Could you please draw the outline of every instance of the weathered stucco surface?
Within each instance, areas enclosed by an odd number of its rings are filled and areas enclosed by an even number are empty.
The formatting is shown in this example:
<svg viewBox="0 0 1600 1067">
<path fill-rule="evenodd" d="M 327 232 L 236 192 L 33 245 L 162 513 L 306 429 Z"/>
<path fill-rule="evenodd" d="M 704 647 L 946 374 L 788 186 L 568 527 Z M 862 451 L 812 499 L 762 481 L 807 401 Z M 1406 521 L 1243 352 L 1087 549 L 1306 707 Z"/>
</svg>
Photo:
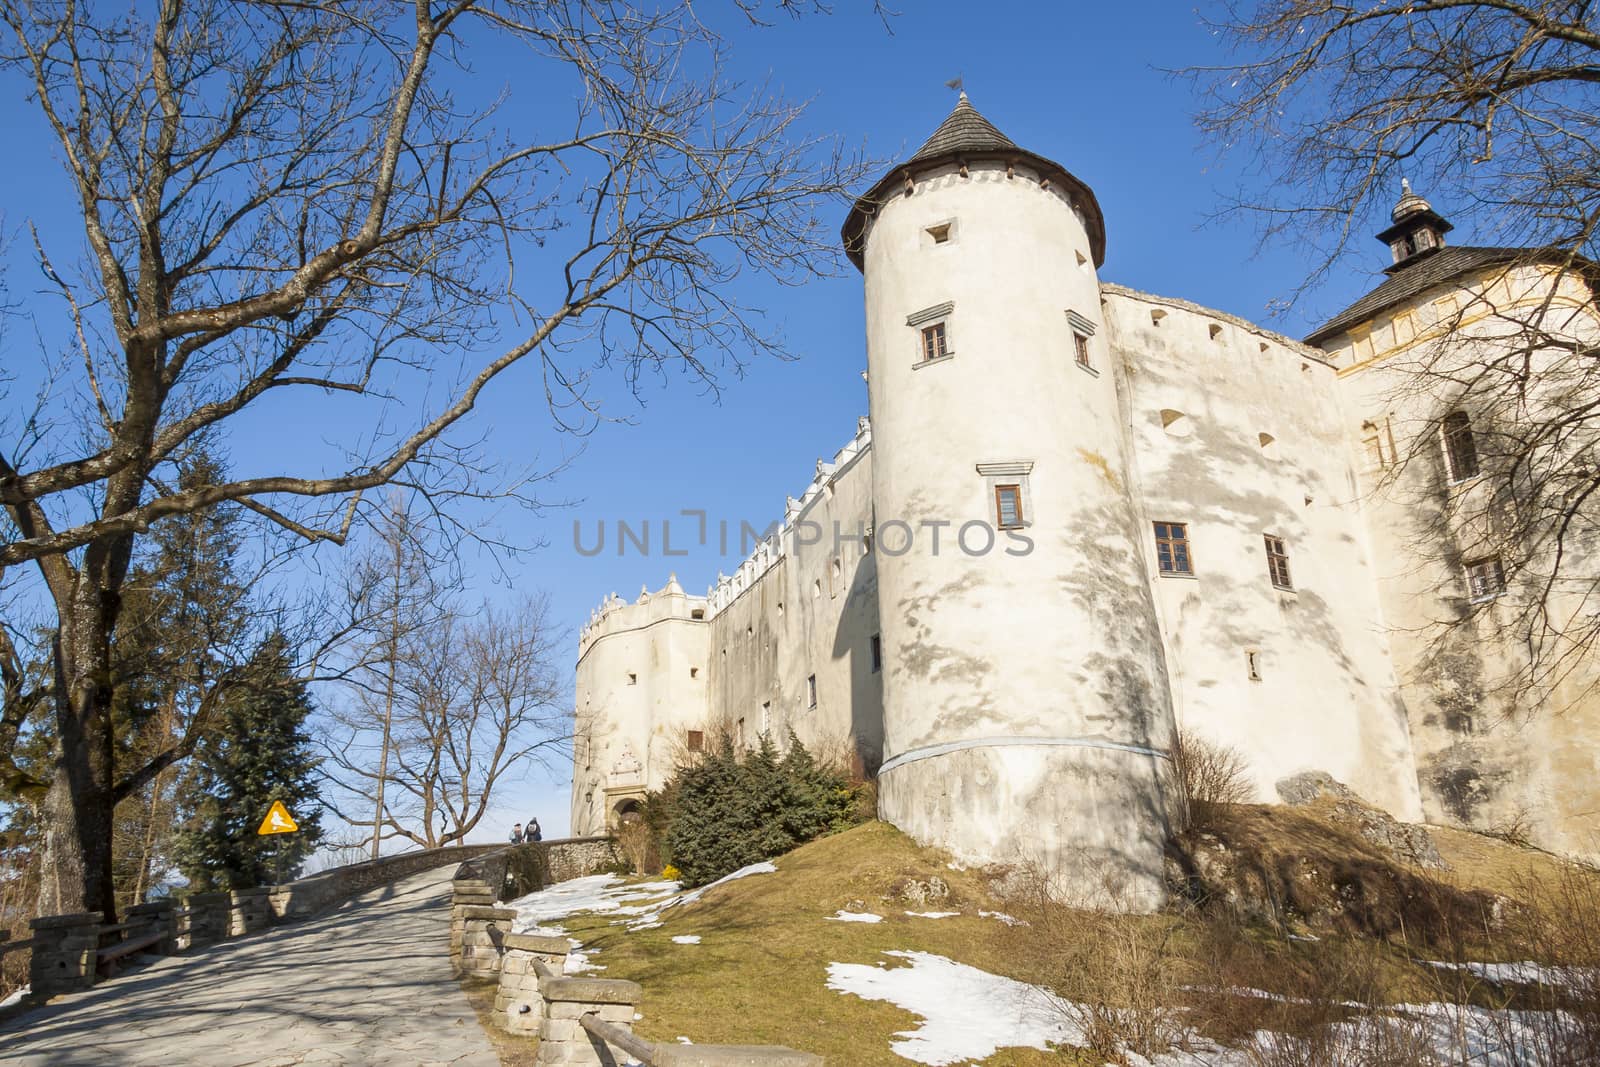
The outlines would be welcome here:
<svg viewBox="0 0 1600 1067">
<path fill-rule="evenodd" d="M 1391 451 L 1437 454 L 1441 396 L 1411 387 L 1397 352 L 1427 343 L 1426 326 L 1439 321 L 1437 288 L 1315 349 L 1221 312 L 1100 282 L 1081 190 L 1020 159 L 991 156 L 929 162 L 881 185 L 861 224 L 871 419 L 786 507 L 777 533 L 702 598 L 670 584 L 631 603 L 610 597 L 585 627 L 580 644 L 573 833 L 600 833 L 632 799 L 668 781 L 693 731 L 784 741 L 790 728 L 809 745 L 879 773 L 881 816 L 970 863 L 1034 861 L 1073 871 L 1085 898 L 1111 889 L 1125 908 L 1158 904 L 1169 751 L 1175 726 L 1242 753 L 1259 800 L 1274 803 L 1280 778 L 1323 771 L 1398 818 L 1522 830 L 1546 848 L 1600 856 L 1600 672 L 1592 658 L 1527 707 L 1502 692 L 1516 649 L 1469 628 L 1440 641 L 1437 622 L 1458 616 L 1463 600 L 1459 561 L 1429 550 L 1445 500 L 1473 486 L 1443 487 L 1438 455 L 1386 480 L 1372 465 L 1368 440 L 1379 426 Z M 1152 523 L 1186 523 L 1194 575 L 1159 573 Z M 1025 527 L 997 531 L 996 486 L 1020 484 Z M 1572 286 L 1573 334 L 1597 336 L 1592 297 Z M 1287 546 L 1290 587 L 1270 579 L 1265 537 Z M 1505 293 L 1540 300 L 1538 268 L 1520 268 Z M 943 322 L 945 354 L 924 360 L 922 326 Z M 1494 280 L 1452 280 L 1450 306 Z M 1410 313 L 1420 322 L 1398 343 L 1389 316 Z M 1073 333 L 1085 334 L 1090 366 L 1080 366 Z"/>
</svg>

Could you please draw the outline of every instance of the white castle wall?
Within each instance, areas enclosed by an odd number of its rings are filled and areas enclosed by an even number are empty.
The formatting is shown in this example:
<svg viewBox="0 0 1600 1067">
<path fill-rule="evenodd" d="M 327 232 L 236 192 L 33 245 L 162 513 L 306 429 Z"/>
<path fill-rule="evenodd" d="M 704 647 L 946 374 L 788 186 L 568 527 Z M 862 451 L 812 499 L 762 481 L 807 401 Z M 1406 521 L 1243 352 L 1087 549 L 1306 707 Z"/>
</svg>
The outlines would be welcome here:
<svg viewBox="0 0 1600 1067">
<path fill-rule="evenodd" d="M 1546 267 L 1493 270 L 1421 293 L 1367 328 L 1330 339 L 1325 346 L 1338 369 L 1344 437 L 1358 478 L 1374 551 L 1374 579 L 1392 639 L 1394 662 L 1409 717 L 1424 810 L 1428 820 L 1494 830 L 1520 825 L 1536 844 L 1551 850 L 1593 858 L 1600 850 L 1600 665 L 1591 652 L 1546 693 L 1504 688 L 1523 652 L 1496 635 L 1495 618 L 1505 624 L 1517 595 L 1486 607 L 1489 625 L 1440 631 L 1438 623 L 1467 611 L 1461 561 L 1475 554 L 1470 524 L 1452 519 L 1443 535 L 1433 522 L 1443 506 L 1466 516 L 1482 513 L 1482 484 L 1447 486 L 1437 420 L 1460 403 L 1447 375 L 1418 376 L 1423 366 L 1464 368 L 1495 353 L 1492 338 L 1509 332 L 1508 319 L 1520 319 L 1554 296 L 1546 326 L 1593 342 L 1599 334 L 1592 297 L 1569 274 L 1553 293 Z M 1538 420 L 1551 404 L 1571 405 L 1573 398 L 1554 395 L 1565 378 L 1554 355 L 1534 371 L 1528 416 Z M 1387 472 L 1379 467 L 1362 443 L 1376 428 L 1410 461 Z M 1600 575 L 1600 537 L 1585 558 L 1567 558 L 1568 574 Z M 1582 618 L 1580 605 L 1558 594 L 1551 599 L 1555 618 Z M 1445 363 L 1439 365 L 1438 334 L 1446 325 L 1456 328 Z M 1566 550 L 1583 549 L 1582 537 L 1568 537 Z M 1407 327 L 1396 333 L 1396 319 L 1408 319 Z"/>
<path fill-rule="evenodd" d="M 1277 780 L 1305 769 L 1324 770 L 1403 820 L 1421 817 L 1407 727 L 1383 631 L 1355 478 L 1344 442 L 1334 371 L 1322 353 L 1220 312 L 1107 284 L 1103 291 L 1106 323 L 1125 381 L 1125 413 L 1136 459 L 1135 486 L 1144 517 L 1142 555 L 1158 603 L 1177 720 L 1185 730 L 1243 754 L 1260 802 L 1275 802 Z M 1188 523 L 1195 576 L 1162 576 L 1157 569 L 1152 524 L 1156 520 Z M 1289 554 L 1293 591 L 1277 590 L 1269 578 L 1263 535 L 1282 537 Z M 1258 680 L 1249 676 L 1252 652 Z"/>
<path fill-rule="evenodd" d="M 1161 767 L 1171 740 L 1171 708 L 1151 593 L 1140 563 L 1141 528 L 1127 488 L 1127 466 L 1113 375 L 1077 368 L 1067 312 L 1100 319 L 1099 289 L 1084 225 L 1059 188 L 1046 188 L 1027 167 L 973 162 L 964 178 L 954 166 L 918 177 L 914 195 L 896 192 L 878 206 L 864 244 L 869 386 L 876 450 L 873 483 L 884 657 L 885 763 L 879 780 L 880 814 L 921 842 L 938 844 L 970 863 L 1038 860 L 1061 869 L 1087 899 L 1101 893 L 1101 875 L 1115 875 L 1108 904 L 1143 910 L 1160 904 L 1166 816 Z M 990 551 L 964 552 L 955 535 L 965 523 L 995 524 L 994 486 L 979 464 L 1029 465 L 1024 502 L 1032 551 L 1013 555 L 1004 534 Z M 919 364 L 919 331 L 907 318 L 946 301 L 951 359 Z M 1090 340 L 1097 363 L 1110 363 L 1104 329 Z M 937 245 L 926 230 L 953 222 L 953 239 Z M 937 551 L 925 523 L 948 523 Z"/>
</svg>

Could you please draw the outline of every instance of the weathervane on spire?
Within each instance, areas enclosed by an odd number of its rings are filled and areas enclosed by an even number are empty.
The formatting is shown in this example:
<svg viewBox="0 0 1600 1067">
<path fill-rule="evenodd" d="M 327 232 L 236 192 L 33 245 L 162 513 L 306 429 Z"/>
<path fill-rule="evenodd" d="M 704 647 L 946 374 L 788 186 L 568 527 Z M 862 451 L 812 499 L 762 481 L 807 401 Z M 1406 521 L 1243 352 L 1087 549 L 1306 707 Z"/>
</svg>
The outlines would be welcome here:
<svg viewBox="0 0 1600 1067">
<path fill-rule="evenodd" d="M 968 98 L 964 90 L 964 83 L 962 77 L 958 76 L 946 82 L 945 87 L 959 92 L 960 99 L 964 101 Z"/>
</svg>

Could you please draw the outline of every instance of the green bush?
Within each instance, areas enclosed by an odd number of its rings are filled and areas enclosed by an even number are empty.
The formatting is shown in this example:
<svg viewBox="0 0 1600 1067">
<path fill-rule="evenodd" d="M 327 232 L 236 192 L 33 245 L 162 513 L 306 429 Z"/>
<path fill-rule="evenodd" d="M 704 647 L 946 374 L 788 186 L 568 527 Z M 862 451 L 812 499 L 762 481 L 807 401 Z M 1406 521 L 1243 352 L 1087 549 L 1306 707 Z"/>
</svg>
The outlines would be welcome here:
<svg viewBox="0 0 1600 1067">
<path fill-rule="evenodd" d="M 858 822 L 857 790 L 843 771 L 820 765 L 791 731 L 788 749 L 782 756 L 765 734 L 756 748 L 741 753 L 725 735 L 695 762 L 683 768 L 649 806 L 649 821 L 662 828 L 669 861 L 681 871 L 685 886 L 702 886 L 748 865 L 777 856 L 815 838 Z"/>
</svg>

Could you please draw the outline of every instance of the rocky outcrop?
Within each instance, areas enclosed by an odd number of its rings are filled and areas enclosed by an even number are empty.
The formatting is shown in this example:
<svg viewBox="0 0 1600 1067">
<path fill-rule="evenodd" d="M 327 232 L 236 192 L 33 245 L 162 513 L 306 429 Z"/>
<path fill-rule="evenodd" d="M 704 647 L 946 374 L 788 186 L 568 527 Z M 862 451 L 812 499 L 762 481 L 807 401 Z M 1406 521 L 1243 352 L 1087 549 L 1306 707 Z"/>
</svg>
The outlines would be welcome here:
<svg viewBox="0 0 1600 1067">
<path fill-rule="evenodd" d="M 1398 821 L 1386 812 L 1366 804 L 1357 794 L 1325 772 L 1309 771 L 1282 779 L 1276 783 L 1277 792 L 1286 805 L 1313 807 L 1326 818 L 1349 827 L 1365 840 L 1377 846 L 1401 861 L 1429 870 L 1446 870 L 1449 866 L 1441 857 L 1433 840 L 1424 827 Z"/>
</svg>

